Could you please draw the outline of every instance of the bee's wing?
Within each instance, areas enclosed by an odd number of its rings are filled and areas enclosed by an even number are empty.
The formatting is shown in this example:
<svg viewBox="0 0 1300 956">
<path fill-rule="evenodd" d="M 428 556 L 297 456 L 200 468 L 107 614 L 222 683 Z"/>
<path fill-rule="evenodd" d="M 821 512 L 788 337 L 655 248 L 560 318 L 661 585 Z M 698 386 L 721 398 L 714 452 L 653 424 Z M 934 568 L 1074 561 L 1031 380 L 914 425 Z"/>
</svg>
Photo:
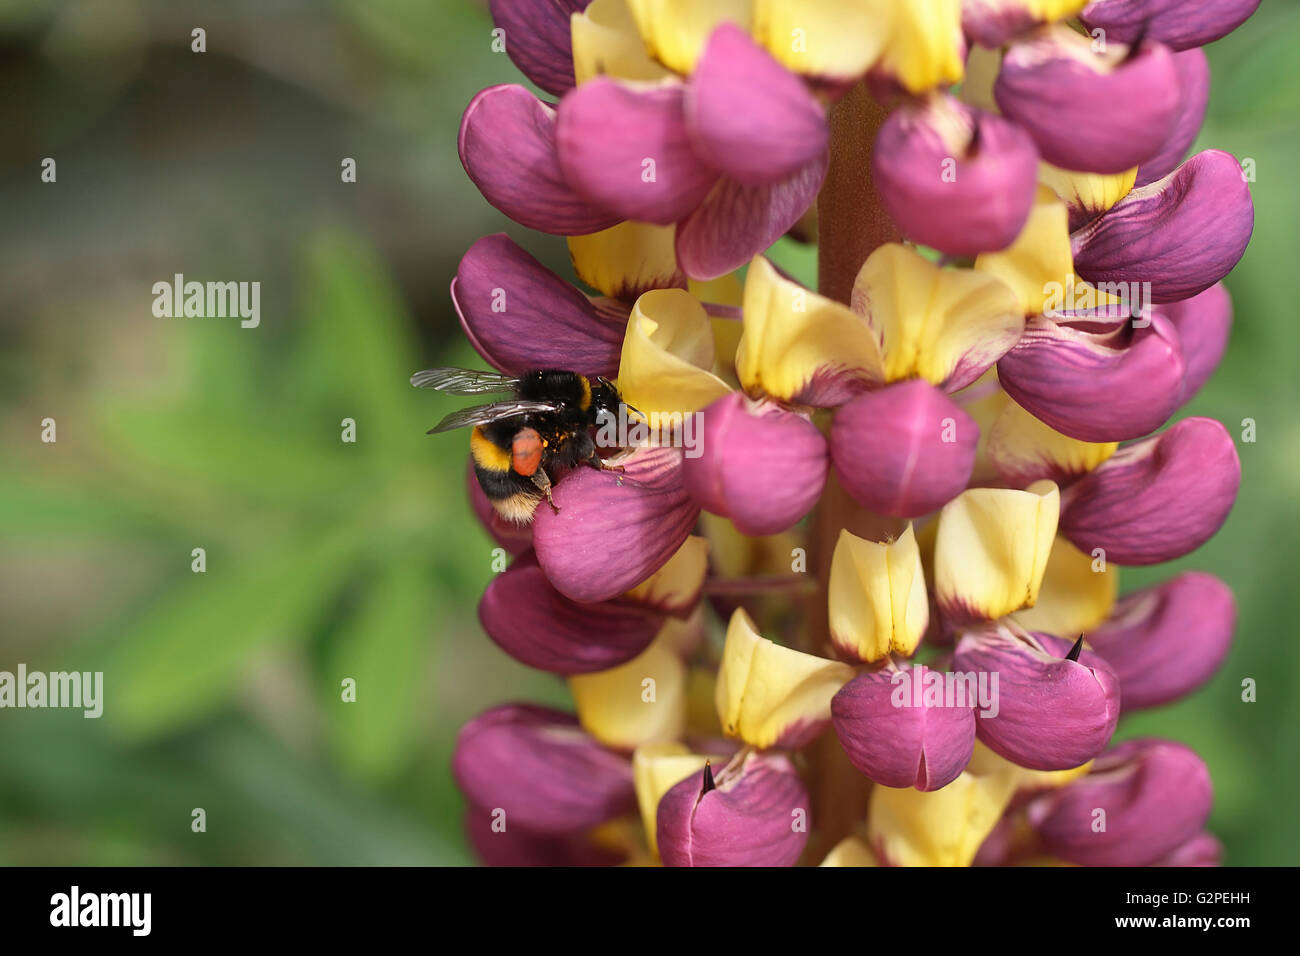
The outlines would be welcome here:
<svg viewBox="0 0 1300 956">
<path fill-rule="evenodd" d="M 512 400 L 464 408 L 451 413 L 426 434 L 432 434 L 473 425 L 479 425 L 522 414 L 558 411 L 561 406 L 551 403 L 526 400 Z"/>
<path fill-rule="evenodd" d="M 520 379 L 493 371 L 475 370 L 451 367 L 424 370 L 416 373 L 411 378 L 411 385 L 421 388 L 431 388 L 453 394 L 464 395 L 494 392 L 515 391 Z"/>
</svg>

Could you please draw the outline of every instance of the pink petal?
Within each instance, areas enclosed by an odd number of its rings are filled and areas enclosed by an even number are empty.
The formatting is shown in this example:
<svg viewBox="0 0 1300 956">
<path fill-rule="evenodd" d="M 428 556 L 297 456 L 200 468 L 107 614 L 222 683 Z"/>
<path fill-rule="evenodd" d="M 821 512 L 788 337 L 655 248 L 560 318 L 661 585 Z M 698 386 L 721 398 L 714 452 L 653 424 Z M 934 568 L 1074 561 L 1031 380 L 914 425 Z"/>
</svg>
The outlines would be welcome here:
<svg viewBox="0 0 1300 956">
<path fill-rule="evenodd" d="M 1076 767 L 1099 755 L 1114 734 L 1120 711 L 1120 688 L 1118 679 L 1103 658 L 1084 650 L 1075 661 L 1067 658 L 1074 642 L 1043 634 L 1032 635 L 1042 650 L 1029 642 L 1000 632 L 996 635 L 968 634 L 959 640 L 952 665 L 953 671 L 980 674 L 997 675 L 996 713 L 982 714 L 976 719 L 976 732 L 980 740 L 997 753 L 1020 766 L 1037 770 L 1064 770 Z"/>
<path fill-rule="evenodd" d="M 1143 162 L 1138 171 L 1136 186 L 1141 187 L 1163 178 L 1175 169 L 1183 161 L 1201 129 L 1207 110 L 1210 86 L 1210 73 L 1208 61 L 1203 51 L 1195 48 L 1174 55 L 1174 63 L 1179 77 L 1180 99 L 1173 130 L 1160 151 Z"/>
<path fill-rule="evenodd" d="M 1242 471 L 1233 440 L 1219 421 L 1196 417 L 1182 420 L 1163 433 L 1125 447 L 1063 492 L 1059 530 L 1086 554 L 1101 547 L 1109 561 L 1122 565 L 1146 565 L 1171 560 L 1191 552 L 1210 538 L 1224 522 L 1235 500 Z"/>
<path fill-rule="evenodd" d="M 579 465 L 554 488 L 554 501 L 561 511 L 557 514 L 544 504 L 538 507 L 534 523 L 534 542 L 539 564 L 558 591 L 577 602 L 600 602 L 615 598 L 644 581 L 674 555 L 694 526 L 700 510 L 687 493 L 682 480 L 682 451 L 675 448 L 647 448 L 619 462 L 627 468 L 622 474 Z"/>
<path fill-rule="evenodd" d="M 570 19 L 572 13 L 583 11 L 592 0 L 490 0 L 490 10 L 494 24 L 503 30 L 507 56 L 537 86 L 553 95 L 561 95 L 575 85 L 572 52 Z"/>
<path fill-rule="evenodd" d="M 531 667 L 564 675 L 589 673 L 609 669 L 638 656 L 651 643 L 667 617 L 664 613 L 624 599 L 580 605 L 559 594 L 547 578 L 531 553 L 520 558 L 490 582 L 479 604 L 479 619 L 487 635 L 510 656 Z"/>
<path fill-rule="evenodd" d="M 1147 43 L 1134 55 L 1116 66 L 1098 54 L 1092 59 L 1081 59 L 1073 42 L 1066 46 L 1052 33 L 1038 39 L 1012 46 L 1004 60 L 993 91 L 1002 113 L 1031 134 L 1044 160 L 1065 169 L 1111 174 L 1126 171 L 1156 154 L 1171 135 L 1180 102 L 1179 80 L 1171 51 L 1158 44 Z"/>
<path fill-rule="evenodd" d="M 568 833 L 593 827 L 637 808 L 630 761 L 603 747 L 581 730 L 574 716 L 547 708 L 525 704 L 503 704 L 485 711 L 460 729 L 452 762 L 453 776 L 470 803 L 490 810 L 503 809 L 507 828 L 513 825 L 535 833 Z"/>
<path fill-rule="evenodd" d="M 1196 394 L 1216 369 L 1227 347 L 1233 316 L 1231 299 L 1223 283 L 1217 283 L 1194 297 L 1166 305 L 1163 310 L 1176 329 L 1186 365 L 1181 401 L 1186 402 Z"/>
<path fill-rule="evenodd" d="M 907 238 L 954 256 L 971 256 L 1008 247 L 1020 233 L 1033 204 L 1036 189 L 1038 156 L 1032 139 L 1016 125 L 1000 117 L 970 107 L 950 96 L 932 102 L 899 108 L 890 113 L 878 135 L 873 156 L 873 166 L 882 204 Z"/>
<path fill-rule="evenodd" d="M 582 832 L 561 835 L 532 833 L 518 826 L 510 826 L 507 819 L 505 829 L 500 829 L 499 814 L 494 814 L 492 808 L 470 805 L 465 812 L 465 833 L 476 854 L 485 865 L 492 867 L 568 867 L 615 866 L 625 861 L 625 855 L 599 847 Z"/>
<path fill-rule="evenodd" d="M 831 711 L 836 733 L 852 765 L 876 783 L 898 788 L 913 787 L 923 791 L 938 790 L 957 778 L 969 763 L 974 749 L 976 720 L 972 700 L 963 706 L 925 705 L 924 686 L 929 673 L 943 679 L 944 673 L 919 665 L 906 664 L 900 669 L 863 673 L 841 689 L 832 700 Z"/>
<path fill-rule="evenodd" d="M 1254 214 L 1250 191 L 1237 160 L 1225 152 L 1209 149 L 1192 157 L 1167 177 L 1130 193 L 1108 212 L 1072 236 L 1075 266 L 1080 276 L 1092 283 L 1149 283 L 1153 303 L 1169 303 L 1195 296 L 1227 275 L 1243 255 L 1253 230 Z"/>
<path fill-rule="evenodd" d="M 459 155 L 465 170 L 489 203 L 523 226 L 558 235 L 580 235 L 599 231 L 617 224 L 623 218 L 582 198 L 566 181 L 556 158 L 555 112 L 520 85 L 501 85 L 484 89 L 473 98 L 465 111 L 460 128 Z"/>
<path fill-rule="evenodd" d="M 1258 8 L 1260 0 L 1198 0 L 1194 4 L 1183 0 L 1097 0 L 1083 10 L 1079 16 L 1089 31 L 1099 28 L 1104 29 L 1108 41 L 1128 43 L 1139 37 L 1162 42 L 1176 50 L 1184 50 L 1205 45 L 1226 35 L 1246 21 Z"/>
<path fill-rule="evenodd" d="M 462 258 L 451 292 L 463 329 L 476 349 L 490 365 L 507 374 L 518 375 L 541 368 L 562 368 L 589 376 L 617 376 L 627 315 L 625 306 L 617 318 L 542 265 L 507 236 L 500 233 L 479 239 Z"/>
<path fill-rule="evenodd" d="M 773 405 L 757 405 L 737 391 L 715 401 L 703 411 L 703 432 L 700 438 L 700 457 L 684 457 L 683 476 L 687 490 L 700 507 L 731 519 L 741 534 L 761 536 L 788 530 L 813 508 L 822 491 L 829 466 L 826 441 L 819 430 L 806 418 Z"/>
<path fill-rule="evenodd" d="M 1195 571 L 1183 573 L 1156 587 L 1143 589 L 1125 597 L 1117 604 L 1107 621 L 1087 636 L 1091 645 L 1115 670 L 1120 679 L 1124 712 L 1160 705 L 1187 695 L 1210 679 L 1228 654 L 1236 621 L 1236 605 L 1230 588 L 1213 575 Z"/>
<path fill-rule="evenodd" d="M 695 153 L 684 117 L 685 87 L 679 84 L 635 87 L 599 76 L 566 95 L 559 104 L 556 134 L 559 160 L 568 182 L 590 201 L 623 217 L 667 226 L 687 215 L 699 205 L 718 180 L 718 173 Z"/>
<path fill-rule="evenodd" d="M 1028 808 L 1028 817 L 1049 854 L 1083 866 L 1147 866 L 1176 851 L 1202 829 L 1213 803 L 1211 778 L 1202 760 L 1189 748 L 1171 741 L 1143 738 L 1120 743 L 1096 762 L 1087 775 L 1034 801 Z M 1105 810 L 1105 829 L 1097 828 L 1097 809 Z"/>
<path fill-rule="evenodd" d="M 750 751 L 717 774 L 717 787 L 703 792 L 703 774 L 694 774 L 674 786 L 660 801 L 657 813 L 657 842 L 665 866 L 756 866 L 787 867 L 795 864 L 807 843 L 809 826 L 809 795 L 789 760 L 783 756 Z M 799 826 L 798 811 L 802 811 L 803 825 Z"/>
<path fill-rule="evenodd" d="M 965 488 L 973 469 L 980 429 L 973 419 L 941 391 L 921 379 L 902 381 L 854 399 L 836 410 L 831 429 L 831 454 L 839 480 L 852 497 L 865 507 L 882 514 L 915 518 L 941 507 Z"/>
<path fill-rule="evenodd" d="M 1161 314 L 1149 314 L 1149 325 L 1135 329 L 1120 307 L 1108 307 L 1088 312 L 1063 313 L 1057 321 L 1041 316 L 1031 319 L 1020 342 L 998 362 L 998 379 L 1004 390 L 1024 409 L 1062 434 L 1087 442 L 1115 442 L 1141 437 L 1161 426 L 1179 405 L 1182 397 L 1185 367 L 1179 338 L 1171 323 Z"/>
<path fill-rule="evenodd" d="M 793 226 L 814 202 L 826 173 L 829 153 L 823 152 L 790 178 L 770 185 L 750 187 L 724 177 L 693 213 L 677 225 L 676 253 L 681 269 L 694 279 L 712 279 L 733 271 L 773 244 Z"/>
<path fill-rule="evenodd" d="M 725 22 L 713 32 L 688 83 L 685 105 L 686 121 L 700 157 L 738 183 L 754 186 L 773 183 L 791 177 L 825 151 L 830 140 L 825 113 L 799 77 L 784 68 L 735 24 Z"/>
</svg>

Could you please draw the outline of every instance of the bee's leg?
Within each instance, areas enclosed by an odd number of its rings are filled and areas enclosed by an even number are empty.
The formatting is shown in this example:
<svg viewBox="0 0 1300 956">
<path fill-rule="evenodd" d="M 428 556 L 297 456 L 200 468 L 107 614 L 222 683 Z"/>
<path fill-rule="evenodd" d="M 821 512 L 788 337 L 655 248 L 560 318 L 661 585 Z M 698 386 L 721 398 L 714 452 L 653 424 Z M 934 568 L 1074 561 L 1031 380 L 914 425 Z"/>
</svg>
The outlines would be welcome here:
<svg viewBox="0 0 1300 956">
<path fill-rule="evenodd" d="M 542 491 L 554 513 L 558 513 L 560 509 L 555 503 L 552 496 L 552 485 L 548 476 L 544 468 L 539 467 L 531 477 L 533 483 L 538 489 Z"/>
<path fill-rule="evenodd" d="M 594 447 L 586 460 L 589 465 L 599 470 L 618 472 L 621 473 L 625 471 L 624 466 L 610 464 L 600 457 Z"/>
</svg>

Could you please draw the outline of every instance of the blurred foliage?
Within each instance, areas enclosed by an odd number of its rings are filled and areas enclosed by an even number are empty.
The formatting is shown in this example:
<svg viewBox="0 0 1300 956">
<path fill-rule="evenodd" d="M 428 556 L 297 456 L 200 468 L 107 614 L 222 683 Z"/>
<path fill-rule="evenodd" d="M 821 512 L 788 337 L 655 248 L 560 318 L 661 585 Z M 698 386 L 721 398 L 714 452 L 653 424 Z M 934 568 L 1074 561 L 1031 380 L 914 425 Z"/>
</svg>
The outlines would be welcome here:
<svg viewBox="0 0 1300 956">
<path fill-rule="evenodd" d="M 471 0 L 285 0 L 68 2 L 0 0 L 0 77 L 11 94 L 0 106 L 0 200 L 8 220 L 0 241 L 0 668 L 104 670 L 106 713 L 97 721 L 69 711 L 0 711 L 0 863 L 466 863 L 448 760 L 457 726 L 484 706 L 510 698 L 563 701 L 563 684 L 510 662 L 480 634 L 474 605 L 490 573 L 491 543 L 464 506 L 465 454 L 459 439 L 422 434 L 455 402 L 409 388 L 408 375 L 427 364 L 474 364 L 445 292 L 460 255 L 481 234 L 506 229 L 552 268 L 569 275 L 564 244 L 512 226 L 483 202 L 461 171 L 454 148 L 460 111 L 478 87 L 519 80 L 508 60 L 490 51 L 487 13 Z M 1220 372 L 1184 413 L 1258 422 L 1258 443 L 1240 445 L 1245 481 L 1226 529 L 1178 566 L 1209 569 L 1232 584 L 1241 607 L 1237 643 L 1218 678 L 1186 702 L 1123 722 L 1121 734 L 1162 734 L 1190 743 L 1210 762 L 1218 794 L 1212 823 L 1234 863 L 1293 863 L 1300 825 L 1286 809 L 1300 800 L 1294 729 L 1300 714 L 1300 652 L 1289 639 L 1300 601 L 1290 579 L 1300 507 L 1300 387 L 1294 375 L 1300 342 L 1288 280 L 1300 255 L 1300 201 L 1292 159 L 1300 149 L 1300 77 L 1289 65 L 1300 34 L 1300 9 L 1271 3 L 1240 32 L 1210 48 L 1215 84 L 1202 142 L 1257 161 L 1255 241 L 1229 283 L 1238 310 L 1233 342 Z M 150 288 L 178 271 L 193 279 L 260 279 L 263 325 L 246 331 L 233 319 L 154 319 Z M 816 265 L 807 248 L 781 244 L 780 263 L 811 283 Z M 1173 566 L 1123 572 L 1126 589 L 1170 576 Z M 40 185 L 35 171 L 44 155 L 59 158 L 59 184 Z M 339 184 L 340 157 L 358 158 L 358 184 Z M 208 54 L 189 53 L 192 27 L 208 30 Z M 58 443 L 38 442 L 43 417 L 58 420 Z M 1242 678 L 1259 681 L 1259 703 L 1240 702 Z M 357 680 L 357 703 L 341 701 L 342 678 Z M 190 832 L 194 807 L 207 811 L 207 833 Z M 194 547 L 206 548 L 206 573 L 190 571 Z M 340 441 L 343 418 L 356 420 L 356 444 Z"/>
</svg>

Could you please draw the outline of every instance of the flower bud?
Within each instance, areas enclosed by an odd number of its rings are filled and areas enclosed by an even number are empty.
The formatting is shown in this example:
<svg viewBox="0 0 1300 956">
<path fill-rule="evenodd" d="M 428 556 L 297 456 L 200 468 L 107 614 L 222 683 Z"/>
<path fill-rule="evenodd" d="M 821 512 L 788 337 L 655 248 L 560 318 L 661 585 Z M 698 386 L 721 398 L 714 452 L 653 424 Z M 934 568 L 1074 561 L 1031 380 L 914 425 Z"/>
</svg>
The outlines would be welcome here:
<svg viewBox="0 0 1300 956">
<path fill-rule="evenodd" d="M 663 863 L 668 866 L 791 866 L 799 859 L 808 838 L 809 795 L 787 757 L 750 751 L 734 759 L 714 777 L 710 767 L 679 782 L 660 799 L 657 814 L 657 844 Z"/>
<path fill-rule="evenodd" d="M 878 513 L 910 518 L 929 513 L 952 499 L 967 485 L 974 463 L 980 431 L 974 420 L 937 388 L 927 382 L 917 379 L 900 382 L 850 401 L 837 410 L 831 428 L 831 454 L 840 482 L 857 502 Z"/>
<path fill-rule="evenodd" d="M 923 665 L 905 665 L 901 668 L 861 674 L 839 691 L 832 700 L 832 721 L 841 744 L 853 765 L 874 782 L 892 787 L 912 787 L 925 791 L 940 789 L 957 778 L 970 760 L 975 738 L 974 699 L 965 700 L 965 683 L 953 684 L 962 689 L 962 700 L 955 704 L 944 697 L 944 672 L 931 670 Z"/>
</svg>

